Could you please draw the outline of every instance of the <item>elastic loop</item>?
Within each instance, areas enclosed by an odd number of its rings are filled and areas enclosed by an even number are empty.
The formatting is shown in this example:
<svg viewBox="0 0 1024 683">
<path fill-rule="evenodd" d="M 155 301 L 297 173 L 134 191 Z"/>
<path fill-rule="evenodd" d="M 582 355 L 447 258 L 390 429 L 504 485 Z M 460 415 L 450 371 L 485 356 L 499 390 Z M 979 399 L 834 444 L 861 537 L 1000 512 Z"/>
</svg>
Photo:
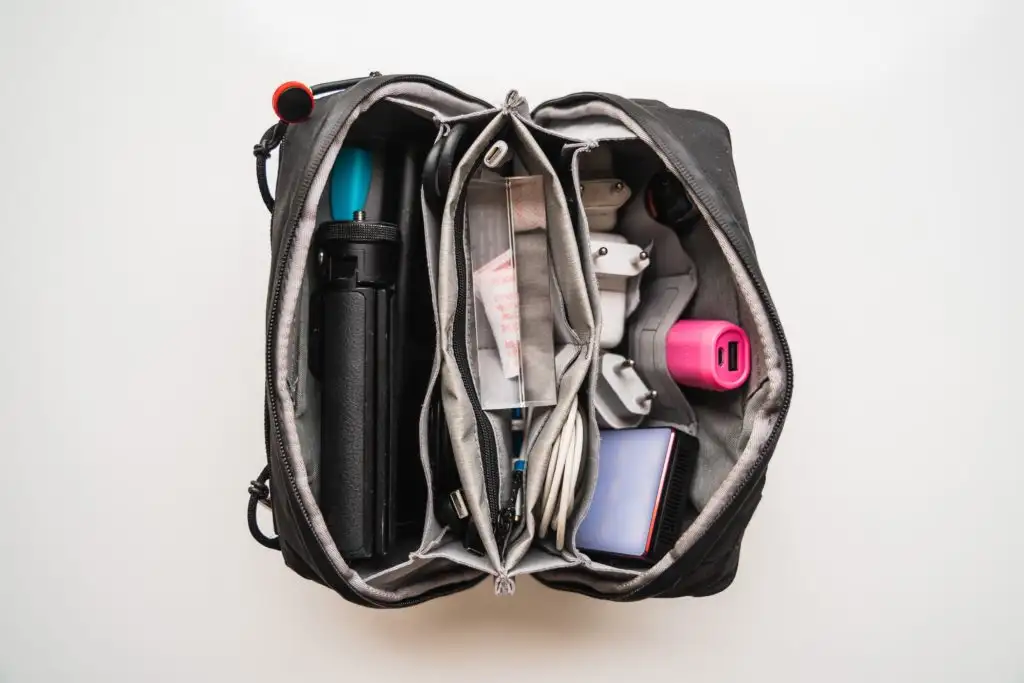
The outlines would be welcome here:
<svg viewBox="0 0 1024 683">
<path fill-rule="evenodd" d="M 256 158 L 256 176 L 261 197 L 268 210 L 272 213 L 274 208 L 274 199 L 269 187 L 266 171 L 267 160 L 273 150 L 280 145 L 287 129 L 287 123 L 280 121 L 265 132 L 260 141 L 253 147 L 253 153 Z"/>
<path fill-rule="evenodd" d="M 269 537 L 260 530 L 257 519 L 257 507 L 261 503 L 269 506 L 271 498 L 270 489 L 268 483 L 270 476 L 270 466 L 266 465 L 256 480 L 251 481 L 248 490 L 250 497 L 247 510 L 247 517 L 250 533 L 256 541 L 265 547 L 275 550 L 280 550 L 280 542 L 278 537 Z"/>
</svg>

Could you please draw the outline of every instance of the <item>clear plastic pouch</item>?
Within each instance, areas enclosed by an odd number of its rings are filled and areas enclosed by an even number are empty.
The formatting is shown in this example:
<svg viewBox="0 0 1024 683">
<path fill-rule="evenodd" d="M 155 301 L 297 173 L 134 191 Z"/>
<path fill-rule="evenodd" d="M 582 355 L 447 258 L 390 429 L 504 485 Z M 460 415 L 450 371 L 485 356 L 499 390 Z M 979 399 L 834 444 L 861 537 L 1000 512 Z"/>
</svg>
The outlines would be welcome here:
<svg viewBox="0 0 1024 683">
<path fill-rule="evenodd" d="M 544 183 L 541 176 L 471 180 L 467 200 L 467 225 L 473 281 L 473 298 L 477 353 L 477 367 L 482 406 L 486 411 L 555 404 L 557 398 L 554 357 L 554 339 Z"/>
</svg>

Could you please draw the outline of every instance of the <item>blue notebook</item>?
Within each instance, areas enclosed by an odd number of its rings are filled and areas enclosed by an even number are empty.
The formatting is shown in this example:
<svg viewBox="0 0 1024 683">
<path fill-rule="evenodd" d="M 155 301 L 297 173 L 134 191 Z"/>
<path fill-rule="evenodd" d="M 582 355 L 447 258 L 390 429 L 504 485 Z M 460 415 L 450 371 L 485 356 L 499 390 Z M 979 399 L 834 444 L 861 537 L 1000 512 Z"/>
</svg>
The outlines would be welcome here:
<svg viewBox="0 0 1024 683">
<path fill-rule="evenodd" d="M 643 557 L 650 549 L 654 539 L 656 522 L 663 490 L 667 483 L 672 454 L 675 446 L 676 432 L 669 428 L 649 428 L 621 430 L 601 430 L 598 480 L 592 504 L 578 531 L 577 546 L 582 549 L 638 557 Z"/>
</svg>

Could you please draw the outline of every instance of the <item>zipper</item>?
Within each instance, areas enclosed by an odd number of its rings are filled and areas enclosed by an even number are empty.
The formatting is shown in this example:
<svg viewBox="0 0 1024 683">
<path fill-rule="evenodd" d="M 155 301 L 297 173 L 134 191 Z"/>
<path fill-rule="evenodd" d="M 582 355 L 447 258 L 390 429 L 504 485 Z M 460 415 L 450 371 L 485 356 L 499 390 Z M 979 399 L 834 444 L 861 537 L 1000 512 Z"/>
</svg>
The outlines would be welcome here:
<svg viewBox="0 0 1024 683">
<path fill-rule="evenodd" d="M 291 492 L 292 500 L 296 502 L 306 525 L 312 530 L 312 521 L 299 493 L 295 475 L 288 457 L 280 425 L 274 378 L 274 340 L 277 330 L 279 306 L 285 271 L 295 242 L 301 211 L 297 211 L 285 228 L 286 232 L 276 263 L 267 325 L 266 354 L 267 410 L 265 414 L 267 421 L 265 428 L 268 460 L 271 456 L 271 431 L 282 457 L 279 459 Z M 352 110 L 384 86 L 400 81 L 426 83 L 455 94 L 469 101 L 489 106 L 485 103 L 447 86 L 431 78 L 421 76 L 385 77 L 353 105 Z M 304 206 L 315 175 L 321 165 L 330 145 L 326 145 L 315 156 L 313 163 L 309 164 L 296 193 L 299 207 Z M 391 607 L 415 603 L 415 599 L 393 603 L 381 603 L 364 595 L 356 593 L 357 598 L 375 607 Z M 336 122 L 330 131 L 323 133 L 324 137 L 333 141 L 345 126 L 351 116 L 351 114 Z M 462 588 L 456 583 L 452 592 Z M 318 539 L 321 552 L 326 554 Z"/>
<path fill-rule="evenodd" d="M 473 383 L 468 354 L 467 338 L 468 334 L 467 305 L 468 276 L 466 261 L 464 234 L 465 230 L 465 209 L 467 184 L 460 188 L 454 220 L 455 233 L 454 237 L 457 285 L 457 295 L 454 321 L 453 354 L 475 416 L 489 512 L 493 531 L 498 547 L 502 549 L 511 526 L 509 510 L 514 508 L 514 500 L 502 510 L 499 506 L 500 490 L 498 454 L 494 430 L 482 406 L 477 390 Z M 467 177 L 472 177 L 483 163 L 483 156 L 473 164 Z"/>
</svg>

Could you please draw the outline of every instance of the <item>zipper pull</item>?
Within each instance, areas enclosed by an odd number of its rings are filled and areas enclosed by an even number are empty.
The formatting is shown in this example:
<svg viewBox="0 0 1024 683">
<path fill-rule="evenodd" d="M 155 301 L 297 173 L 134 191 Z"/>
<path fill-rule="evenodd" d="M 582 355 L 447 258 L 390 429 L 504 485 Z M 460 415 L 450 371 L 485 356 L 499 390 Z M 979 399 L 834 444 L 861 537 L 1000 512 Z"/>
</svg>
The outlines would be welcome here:
<svg viewBox="0 0 1024 683">
<path fill-rule="evenodd" d="M 495 534 L 499 547 L 504 547 L 515 525 L 519 523 L 522 518 L 523 506 L 523 492 L 526 462 L 523 458 L 517 458 L 513 463 L 511 494 L 507 503 L 500 511 L 495 526 Z"/>
<path fill-rule="evenodd" d="M 507 504 L 504 508 L 500 510 L 494 525 L 494 530 L 495 536 L 499 549 L 503 549 L 505 545 L 513 526 L 514 510 L 513 504 Z"/>
<path fill-rule="evenodd" d="M 515 594 L 516 585 L 515 578 L 506 575 L 495 577 L 494 581 L 495 591 L 495 595 L 500 596 L 511 596 Z"/>
</svg>

